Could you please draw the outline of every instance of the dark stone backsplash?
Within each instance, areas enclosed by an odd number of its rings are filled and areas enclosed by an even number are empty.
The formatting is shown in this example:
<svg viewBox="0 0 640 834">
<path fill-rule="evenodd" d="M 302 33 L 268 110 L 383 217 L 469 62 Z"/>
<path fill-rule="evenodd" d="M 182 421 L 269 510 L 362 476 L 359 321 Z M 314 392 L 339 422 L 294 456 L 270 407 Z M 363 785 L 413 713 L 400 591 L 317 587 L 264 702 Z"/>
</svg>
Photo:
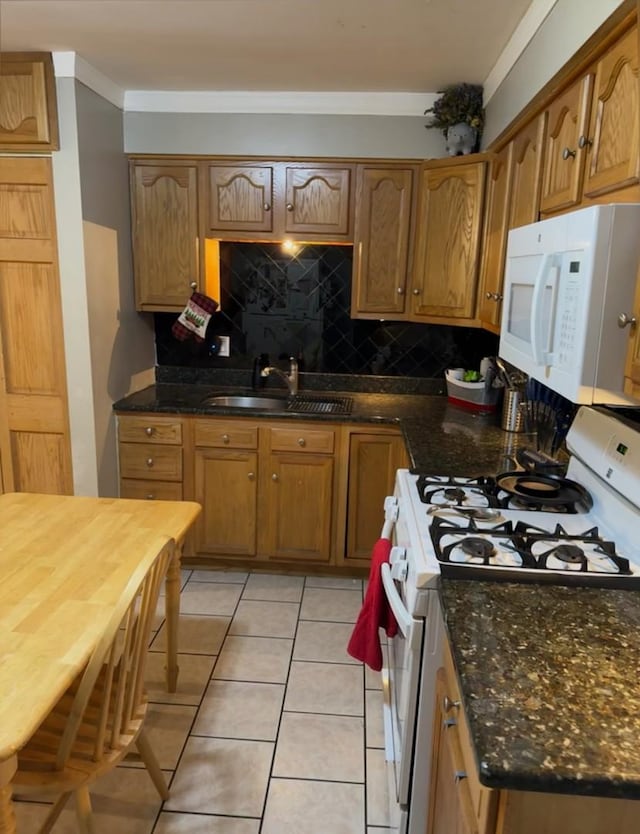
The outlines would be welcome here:
<svg viewBox="0 0 640 834">
<path fill-rule="evenodd" d="M 382 320 L 358 320 L 350 318 L 352 255 L 352 246 L 303 245 L 294 253 L 284 254 L 280 244 L 221 243 L 222 310 L 212 316 L 204 343 L 177 341 L 170 332 L 177 314 L 154 314 L 158 365 L 203 368 L 248 369 L 257 355 L 267 353 L 272 364 L 292 355 L 297 357 L 302 370 L 312 373 L 441 378 L 448 367 L 479 368 L 480 358 L 497 352 L 497 337 L 480 329 Z M 216 336 L 230 335 L 231 357 L 218 357 Z"/>
</svg>

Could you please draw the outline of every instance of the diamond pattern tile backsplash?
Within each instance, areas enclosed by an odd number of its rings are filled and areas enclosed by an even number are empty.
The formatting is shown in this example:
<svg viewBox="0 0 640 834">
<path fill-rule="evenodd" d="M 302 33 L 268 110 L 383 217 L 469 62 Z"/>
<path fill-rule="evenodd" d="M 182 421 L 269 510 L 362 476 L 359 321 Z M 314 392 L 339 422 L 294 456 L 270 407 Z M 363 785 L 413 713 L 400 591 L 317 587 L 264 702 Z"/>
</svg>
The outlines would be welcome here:
<svg viewBox="0 0 640 834">
<path fill-rule="evenodd" d="M 170 331 L 177 314 L 155 314 L 157 357 L 159 365 L 217 368 L 250 368 L 256 355 L 267 353 L 271 362 L 294 355 L 306 372 L 426 377 L 441 377 L 447 367 L 479 368 L 480 358 L 497 352 L 497 337 L 480 329 L 404 322 L 350 319 L 352 256 L 352 246 L 303 245 L 285 253 L 281 244 L 221 243 L 222 310 L 212 316 L 204 343 L 176 341 Z M 223 359 L 217 355 L 217 336 L 230 335 L 231 357 Z"/>
</svg>

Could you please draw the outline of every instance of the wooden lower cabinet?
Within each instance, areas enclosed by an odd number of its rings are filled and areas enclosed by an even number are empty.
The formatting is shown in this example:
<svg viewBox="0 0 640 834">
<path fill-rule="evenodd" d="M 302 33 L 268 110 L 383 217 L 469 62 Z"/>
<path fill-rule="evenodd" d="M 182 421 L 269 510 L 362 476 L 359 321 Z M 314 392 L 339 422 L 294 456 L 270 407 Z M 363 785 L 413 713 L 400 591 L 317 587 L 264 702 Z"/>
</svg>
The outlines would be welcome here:
<svg viewBox="0 0 640 834">
<path fill-rule="evenodd" d="M 372 548 L 379 535 L 383 518 L 382 510 L 385 497 L 393 492 L 396 470 L 408 466 L 409 462 L 402 434 L 395 429 L 370 431 L 362 430 L 351 430 L 349 437 L 349 467 L 347 501 L 347 531 L 344 564 L 368 567 Z"/>
<path fill-rule="evenodd" d="M 143 415 L 122 415 L 118 416 L 120 497 L 149 500 L 183 500 L 183 427 L 181 419 L 177 416 L 164 417 L 155 414 Z"/>
<path fill-rule="evenodd" d="M 486 788 L 479 782 L 476 764 L 449 644 L 445 641 L 443 666 L 437 673 L 437 694 L 434 723 L 430 808 L 427 834 L 606 834 L 636 834 L 640 829 L 640 801 Z"/>
</svg>

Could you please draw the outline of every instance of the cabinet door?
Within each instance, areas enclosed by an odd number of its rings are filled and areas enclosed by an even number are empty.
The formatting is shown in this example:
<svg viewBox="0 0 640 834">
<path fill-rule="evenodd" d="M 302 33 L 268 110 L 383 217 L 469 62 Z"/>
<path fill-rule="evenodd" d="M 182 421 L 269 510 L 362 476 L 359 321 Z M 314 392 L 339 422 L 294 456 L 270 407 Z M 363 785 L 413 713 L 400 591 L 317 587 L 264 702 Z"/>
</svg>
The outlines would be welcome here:
<svg viewBox="0 0 640 834">
<path fill-rule="evenodd" d="M 483 325 L 497 333 L 500 327 L 502 294 L 508 225 L 508 215 L 511 186 L 513 151 L 513 143 L 511 143 L 492 159 L 489 169 L 488 178 L 479 291 L 478 315 Z"/>
<path fill-rule="evenodd" d="M 333 508 L 333 484 L 334 462 L 333 457 L 304 453 L 275 452 L 270 455 L 261 477 L 264 517 L 260 527 L 264 534 L 263 544 L 259 549 L 273 559 L 300 562 L 329 562 L 331 555 Z"/>
<path fill-rule="evenodd" d="M 474 812 L 472 800 L 457 732 L 456 719 L 443 710 L 444 699 L 448 696 L 444 670 L 439 668 L 437 675 L 436 702 L 436 711 L 434 719 L 434 745 L 432 767 L 431 800 L 428 834 L 479 834 L 478 820 Z"/>
<path fill-rule="evenodd" d="M 208 227 L 212 233 L 228 231 L 253 232 L 271 232 L 273 228 L 273 166 L 261 165 L 209 165 L 209 194 Z"/>
<path fill-rule="evenodd" d="M 256 555 L 257 469 L 257 453 L 252 451 L 211 449 L 195 450 L 195 500 L 201 504 L 203 509 L 196 526 L 196 548 L 198 552 L 231 556 L 252 557 Z"/>
<path fill-rule="evenodd" d="M 0 61 L 0 150 L 31 150 L 36 151 L 55 150 L 59 149 L 55 83 L 52 59 L 50 53 L 2 53 Z"/>
<path fill-rule="evenodd" d="M 557 97 L 549 107 L 547 113 L 547 131 L 545 148 L 542 192 L 540 206 L 541 212 L 555 211 L 577 205 L 581 199 L 586 147 L 584 143 L 589 116 L 593 76 L 589 74 L 578 81 Z"/>
<path fill-rule="evenodd" d="M 134 262 L 136 291 L 136 305 L 138 310 L 172 310 L 181 311 L 190 295 L 200 284 L 199 244 L 197 202 L 197 167 L 187 165 L 156 165 L 132 162 L 131 178 Z"/>
<path fill-rule="evenodd" d="M 286 166 L 285 171 L 285 197 L 284 232 L 297 234 L 306 233 L 321 235 L 327 238 L 345 239 L 350 235 L 351 193 L 351 169 L 347 167 L 342 168 L 320 167 L 315 168 Z"/>
<path fill-rule="evenodd" d="M 543 153 L 543 144 L 546 119 L 546 112 L 525 126 L 513 140 L 513 173 L 509 214 L 509 229 L 514 228 L 537 221 L 539 216 L 539 210 Z"/>
<path fill-rule="evenodd" d="M 40 157 L 0 157 L 0 453 L 2 460 L 4 490 L 15 491 L 69 494 L 73 492 L 70 431 L 68 416 L 66 373 L 51 163 L 51 159 Z"/>
<path fill-rule="evenodd" d="M 583 191 L 584 197 L 591 198 L 639 182 L 640 150 L 639 134 L 640 120 L 638 78 L 638 54 L 637 31 L 635 26 L 597 62 L 591 117 L 587 141 L 588 155 Z"/>
<path fill-rule="evenodd" d="M 354 560 L 361 560 L 363 566 L 368 566 L 373 546 L 378 538 L 381 530 L 384 498 L 393 492 L 396 470 L 409 464 L 402 434 L 353 433 L 349 440 L 349 467 L 347 509 L 347 538 L 345 561 L 354 565 Z"/>
<path fill-rule="evenodd" d="M 640 401 L 640 271 L 637 280 L 634 307 L 632 311 L 625 311 L 632 322 L 628 325 L 629 331 L 629 344 L 625 372 L 625 393 Z"/>
<path fill-rule="evenodd" d="M 474 319 L 475 308 L 485 167 L 484 161 L 423 169 L 421 203 L 417 233 L 417 251 L 412 290 L 412 317 L 419 320 L 424 317 L 436 320 Z"/>
<path fill-rule="evenodd" d="M 381 314 L 403 314 L 405 306 L 405 295 L 407 276 L 414 172 L 411 168 L 391 169 L 360 166 L 354 240 L 353 286 L 352 315 L 360 313 Z"/>
</svg>

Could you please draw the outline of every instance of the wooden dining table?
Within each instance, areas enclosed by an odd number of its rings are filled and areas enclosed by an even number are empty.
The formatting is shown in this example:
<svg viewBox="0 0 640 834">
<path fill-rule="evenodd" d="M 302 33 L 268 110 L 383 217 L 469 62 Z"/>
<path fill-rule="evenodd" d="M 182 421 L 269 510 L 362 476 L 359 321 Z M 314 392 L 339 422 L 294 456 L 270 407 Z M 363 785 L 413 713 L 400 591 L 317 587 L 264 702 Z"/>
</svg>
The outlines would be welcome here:
<svg viewBox="0 0 640 834">
<path fill-rule="evenodd" d="M 202 508 L 195 502 L 154 501 L 17 493 L 0 494 L 0 834 L 13 834 L 16 830 L 11 795 L 11 780 L 16 770 L 18 753 L 84 665 L 101 636 L 135 566 L 149 550 L 158 552 L 172 539 L 173 553 L 166 579 L 167 684 L 170 691 L 175 691 L 178 673 L 177 642 L 180 590 L 180 560 L 185 537 Z"/>
</svg>

